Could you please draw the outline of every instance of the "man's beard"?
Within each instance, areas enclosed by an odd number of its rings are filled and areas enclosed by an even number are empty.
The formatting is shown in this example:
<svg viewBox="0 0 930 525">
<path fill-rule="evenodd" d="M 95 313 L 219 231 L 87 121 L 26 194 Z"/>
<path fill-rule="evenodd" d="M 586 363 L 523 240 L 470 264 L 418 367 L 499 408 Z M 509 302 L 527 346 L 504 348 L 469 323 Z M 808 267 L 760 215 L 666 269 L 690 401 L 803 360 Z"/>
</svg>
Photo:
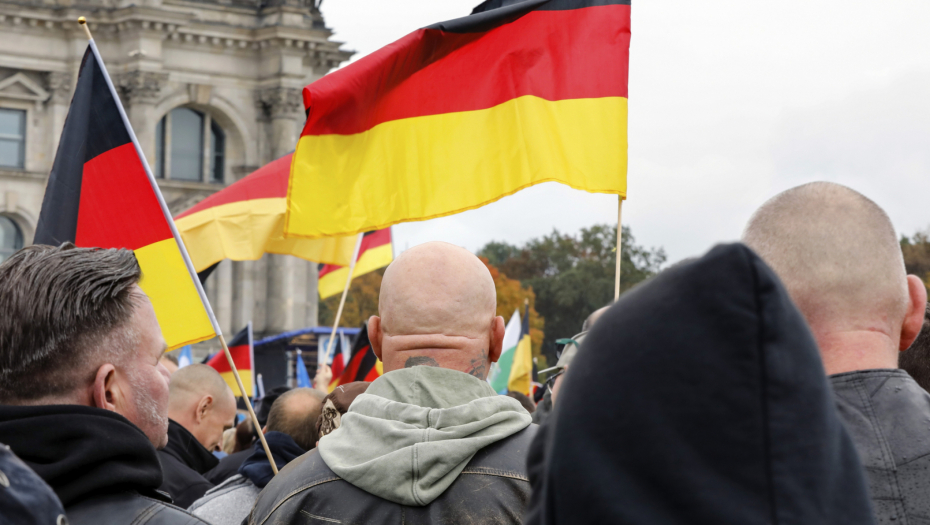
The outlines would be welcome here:
<svg viewBox="0 0 930 525">
<path fill-rule="evenodd" d="M 146 378 L 137 376 L 136 370 L 132 370 L 127 374 L 133 389 L 134 408 L 139 419 L 137 426 L 142 430 L 157 449 L 163 448 L 167 443 L 167 433 L 168 425 L 167 406 L 161 409 L 156 401 L 150 393 L 150 383 Z"/>
</svg>

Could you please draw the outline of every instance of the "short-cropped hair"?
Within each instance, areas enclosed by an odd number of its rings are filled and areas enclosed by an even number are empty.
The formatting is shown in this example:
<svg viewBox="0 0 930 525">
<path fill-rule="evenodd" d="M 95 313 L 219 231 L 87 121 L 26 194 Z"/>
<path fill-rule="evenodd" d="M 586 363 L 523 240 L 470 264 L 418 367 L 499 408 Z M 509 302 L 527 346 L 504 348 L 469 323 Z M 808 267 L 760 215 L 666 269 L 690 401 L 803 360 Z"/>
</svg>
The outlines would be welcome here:
<svg viewBox="0 0 930 525">
<path fill-rule="evenodd" d="M 134 308 L 133 287 L 141 280 L 141 270 L 132 251 L 124 249 L 77 248 L 68 242 L 58 247 L 36 245 L 21 249 L 0 265 L 0 402 L 24 402 L 65 395 L 92 381 L 100 360 L 106 353 L 119 354 L 137 338 L 128 327 Z"/>
<path fill-rule="evenodd" d="M 267 427 L 268 431 L 278 431 L 288 435 L 302 448 L 306 451 L 313 449 L 320 436 L 317 431 L 316 424 L 322 410 L 322 401 L 326 395 L 314 389 L 306 388 L 296 388 L 286 392 L 276 399 L 272 405 L 268 416 Z"/>
</svg>

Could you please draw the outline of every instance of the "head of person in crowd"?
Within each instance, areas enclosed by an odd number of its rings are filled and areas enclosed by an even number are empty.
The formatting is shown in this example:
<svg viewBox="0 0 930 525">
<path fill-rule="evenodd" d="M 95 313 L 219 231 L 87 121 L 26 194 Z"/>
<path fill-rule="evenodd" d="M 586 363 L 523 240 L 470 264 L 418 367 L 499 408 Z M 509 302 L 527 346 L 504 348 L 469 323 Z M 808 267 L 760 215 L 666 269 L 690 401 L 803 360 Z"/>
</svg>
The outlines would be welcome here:
<svg viewBox="0 0 930 525">
<path fill-rule="evenodd" d="M 365 392 L 370 384 L 369 382 L 357 381 L 338 386 L 323 399 L 322 412 L 316 423 L 317 430 L 317 434 L 320 438 L 332 432 L 341 426 L 341 417 L 348 411 L 349 407 L 357 396 Z"/>
<path fill-rule="evenodd" d="M 220 374 L 210 366 L 202 364 L 192 364 L 181 369 L 170 377 L 170 402 L 168 408 L 168 417 L 182 426 L 195 437 L 200 444 L 210 451 L 221 450 L 224 430 L 233 428 L 236 415 L 236 402 L 233 393 Z"/>
<path fill-rule="evenodd" d="M 930 392 L 930 303 L 927 303 L 924 320 L 920 334 L 906 351 L 902 352 L 900 357 L 899 364 L 900 368 L 904 369 L 925 390 Z"/>
<path fill-rule="evenodd" d="M 11 405 L 83 405 L 117 412 L 141 429 L 157 449 L 167 443 L 168 372 L 160 360 L 166 348 L 152 304 L 139 286 L 142 272 L 131 250 L 77 248 L 67 243 L 57 247 L 35 245 L 19 251 L 0 265 L 0 357 L 0 403 Z"/>
<path fill-rule="evenodd" d="M 794 301 L 807 320 L 818 343 L 827 373 L 831 375 L 856 370 L 897 368 L 899 352 L 907 349 L 920 333 L 927 301 L 926 289 L 918 277 L 906 275 L 902 252 L 893 226 L 887 214 L 874 202 L 852 189 L 834 183 L 816 182 L 792 188 L 772 198 L 756 211 L 745 228 L 742 240 L 764 259 L 782 280 Z"/>
<path fill-rule="evenodd" d="M 840 420 L 811 333 L 774 273 L 743 244 L 720 245 L 697 261 L 670 269 L 627 293 L 608 310 L 588 334 L 565 379 L 559 401 L 531 448 L 544 458 L 538 471 L 531 466 L 532 498 L 525 523 L 532 525 L 578 523 L 686 523 L 695 525 L 761 523 L 874 524 L 861 464 L 852 442 Z M 591 402 L 600 399 L 631 400 L 621 405 Z"/>
<path fill-rule="evenodd" d="M 297 388 L 281 394 L 271 407 L 266 426 L 263 430 L 266 434 L 270 432 L 278 432 L 289 435 L 296 444 L 306 451 L 314 448 L 319 438 L 317 423 L 322 410 L 323 399 L 325 395 L 317 390 L 309 388 Z"/>
<path fill-rule="evenodd" d="M 527 412 L 532 414 L 536 410 L 536 406 L 532 399 L 527 395 L 517 391 L 509 390 L 506 395 L 515 399 L 520 403 Z"/>
<path fill-rule="evenodd" d="M 178 371 L 179 367 L 179 362 L 177 357 L 173 355 L 167 353 L 162 356 L 161 363 L 168 371 L 170 375 Z"/>
<path fill-rule="evenodd" d="M 293 388 L 283 385 L 274 388 L 267 392 L 256 409 L 256 416 L 260 425 L 263 427 L 266 425 L 271 408 L 280 395 L 292 389 Z M 257 433 L 253 434 L 257 439 Z M 258 429 L 253 429 L 253 431 L 257 432 Z"/>
<path fill-rule="evenodd" d="M 241 452 L 239 451 L 250 449 L 257 438 L 253 428 L 253 424 L 250 417 L 246 417 L 235 427 L 235 435 L 233 451 L 232 453 Z M 267 422 L 267 415 L 265 419 Z"/>
<path fill-rule="evenodd" d="M 383 364 L 385 372 L 418 365 L 432 366 L 461 371 L 485 380 L 492 362 L 496 362 L 501 353 L 505 327 L 504 318 L 496 315 L 496 293 L 492 277 L 486 266 L 475 256 L 463 248 L 441 242 L 429 242 L 404 251 L 384 272 L 379 299 L 379 315 L 369 318 L 368 330 L 372 348 Z"/>
<path fill-rule="evenodd" d="M 5 523 L 16 525 L 67 525 L 65 511 L 61 502 L 51 488 L 4 444 L 0 443 L 0 515 Z"/>
</svg>

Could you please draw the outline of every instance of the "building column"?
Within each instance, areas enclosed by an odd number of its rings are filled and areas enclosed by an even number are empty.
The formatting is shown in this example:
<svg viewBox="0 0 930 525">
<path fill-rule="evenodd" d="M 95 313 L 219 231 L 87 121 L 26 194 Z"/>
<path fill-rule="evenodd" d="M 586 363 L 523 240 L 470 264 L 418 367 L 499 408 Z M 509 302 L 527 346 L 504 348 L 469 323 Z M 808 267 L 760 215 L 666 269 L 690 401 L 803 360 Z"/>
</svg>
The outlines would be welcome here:
<svg viewBox="0 0 930 525">
<path fill-rule="evenodd" d="M 119 75 L 113 80 L 127 108 L 127 114 L 148 163 L 154 170 L 156 145 L 155 131 L 159 118 L 156 112 L 155 104 L 162 89 L 168 82 L 168 73 L 145 71 L 130 71 Z"/>
</svg>

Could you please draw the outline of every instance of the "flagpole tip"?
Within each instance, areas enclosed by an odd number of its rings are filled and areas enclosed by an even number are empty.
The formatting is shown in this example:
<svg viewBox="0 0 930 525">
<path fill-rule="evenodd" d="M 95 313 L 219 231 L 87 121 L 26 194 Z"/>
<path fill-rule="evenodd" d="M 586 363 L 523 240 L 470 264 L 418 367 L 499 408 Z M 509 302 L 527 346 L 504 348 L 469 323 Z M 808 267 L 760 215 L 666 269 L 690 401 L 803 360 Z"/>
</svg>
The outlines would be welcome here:
<svg viewBox="0 0 930 525">
<path fill-rule="evenodd" d="M 88 40 L 92 40 L 93 38 L 89 29 L 86 18 L 82 16 L 78 18 L 78 22 L 85 32 L 87 36 Z"/>
<path fill-rule="evenodd" d="M 78 18 L 78 23 L 82 25 L 85 25 L 86 23 L 86 18 L 83 16 L 82 16 Z"/>
</svg>

